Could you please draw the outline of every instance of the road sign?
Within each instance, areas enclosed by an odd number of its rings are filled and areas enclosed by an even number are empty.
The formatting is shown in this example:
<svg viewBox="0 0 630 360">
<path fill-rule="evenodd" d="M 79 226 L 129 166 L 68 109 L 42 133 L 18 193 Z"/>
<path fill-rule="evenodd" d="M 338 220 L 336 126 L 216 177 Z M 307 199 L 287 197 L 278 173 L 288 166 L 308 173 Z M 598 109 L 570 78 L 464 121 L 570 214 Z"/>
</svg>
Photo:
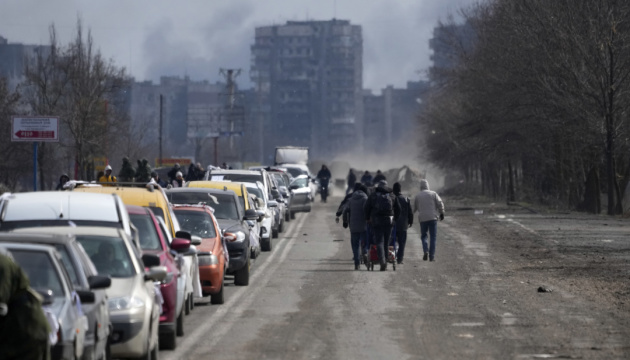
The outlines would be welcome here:
<svg viewBox="0 0 630 360">
<path fill-rule="evenodd" d="M 162 158 L 162 166 L 165 167 L 173 167 L 175 163 L 177 163 L 183 168 L 190 165 L 193 161 L 193 159 L 189 157 L 175 157 L 171 158 Z M 155 158 L 155 167 L 159 167 L 159 158 Z"/>
<path fill-rule="evenodd" d="M 59 122 L 57 117 L 20 117 L 14 116 L 12 119 L 11 141 L 22 141 L 37 142 L 41 141 L 48 142 L 59 142 Z"/>
</svg>

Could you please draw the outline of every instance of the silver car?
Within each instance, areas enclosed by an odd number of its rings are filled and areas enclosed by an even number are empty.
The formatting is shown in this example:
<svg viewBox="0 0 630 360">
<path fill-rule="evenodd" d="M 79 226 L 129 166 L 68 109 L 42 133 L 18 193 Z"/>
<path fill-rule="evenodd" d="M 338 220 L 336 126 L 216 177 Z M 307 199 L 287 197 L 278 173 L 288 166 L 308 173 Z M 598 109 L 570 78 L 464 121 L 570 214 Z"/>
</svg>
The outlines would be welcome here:
<svg viewBox="0 0 630 360">
<path fill-rule="evenodd" d="M 94 302 L 81 303 L 83 313 L 87 316 L 88 328 L 85 338 L 83 360 L 106 358 L 110 351 L 108 341 L 110 330 L 110 321 L 106 289 L 111 283 L 109 276 L 99 275 L 96 269 L 81 245 L 72 234 L 74 228 L 54 227 L 42 227 L 40 228 L 20 229 L 15 232 L 6 234 L 0 234 L 0 243 L 9 241 L 14 242 L 38 244 L 53 246 L 61 256 L 61 260 L 75 289 L 86 292 L 90 291 L 94 293 Z"/>
<path fill-rule="evenodd" d="M 293 194 L 292 205 L 291 209 L 292 215 L 298 212 L 311 212 L 311 203 L 313 199 L 312 192 L 309 183 L 311 182 L 310 178 L 306 175 L 299 175 L 292 181 L 290 185 L 290 189 Z"/>
<path fill-rule="evenodd" d="M 108 274 L 111 278 L 111 285 L 108 289 L 110 317 L 113 327 L 113 331 L 110 337 L 112 357 L 156 359 L 158 354 L 158 331 L 160 310 L 159 291 L 153 283 L 161 281 L 166 277 L 167 269 L 160 265 L 160 257 L 150 254 L 140 255 L 126 235 L 121 229 L 102 227 L 76 227 L 73 234 L 84 248 L 100 274 Z M 145 272 L 145 267 L 150 268 Z"/>
<path fill-rule="evenodd" d="M 81 304 L 93 301 L 94 297 L 93 293 L 74 289 L 62 263 L 61 257 L 54 247 L 46 245 L 30 244 L 19 242 L 2 242 L 0 245 L 9 251 L 17 264 L 21 267 L 29 279 L 30 287 L 44 295 L 44 310 L 53 316 L 55 325 L 59 328 L 52 331 L 57 335 L 51 350 L 51 359 L 78 359 L 83 355 L 85 336 L 88 326 L 87 318 L 81 310 Z"/>
</svg>

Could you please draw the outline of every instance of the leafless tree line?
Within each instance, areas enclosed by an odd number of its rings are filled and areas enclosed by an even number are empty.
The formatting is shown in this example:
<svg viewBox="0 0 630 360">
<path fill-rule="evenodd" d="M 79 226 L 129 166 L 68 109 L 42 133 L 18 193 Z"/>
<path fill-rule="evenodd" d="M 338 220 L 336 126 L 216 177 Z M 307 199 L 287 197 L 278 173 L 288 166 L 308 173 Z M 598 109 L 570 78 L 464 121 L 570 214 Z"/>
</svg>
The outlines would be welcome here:
<svg viewBox="0 0 630 360">
<path fill-rule="evenodd" d="M 431 77 L 436 86 L 427 103 L 427 111 L 419 118 L 423 132 L 423 155 L 444 168 L 458 170 L 467 184 L 477 184 L 480 192 L 498 198 L 536 202 L 599 213 L 601 209 L 599 193 L 606 193 L 608 215 L 623 213 L 622 198 L 630 177 L 630 131 L 628 121 L 630 102 L 630 2 L 621 0 L 491 0 L 461 11 L 466 24 L 460 27 L 451 19 L 439 25 L 442 45 L 449 50 L 454 66 L 432 69 Z"/>
</svg>

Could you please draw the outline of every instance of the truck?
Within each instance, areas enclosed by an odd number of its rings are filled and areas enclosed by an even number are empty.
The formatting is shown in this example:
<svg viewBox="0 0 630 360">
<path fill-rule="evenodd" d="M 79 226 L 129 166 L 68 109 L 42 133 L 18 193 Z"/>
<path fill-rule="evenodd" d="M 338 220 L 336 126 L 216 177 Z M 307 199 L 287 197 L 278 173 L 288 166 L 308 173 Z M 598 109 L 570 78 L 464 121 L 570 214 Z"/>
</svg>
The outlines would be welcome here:
<svg viewBox="0 0 630 360">
<path fill-rule="evenodd" d="M 284 164 L 293 164 L 308 165 L 309 155 L 309 147 L 280 146 L 275 148 L 275 157 L 274 164 L 277 166 Z"/>
</svg>

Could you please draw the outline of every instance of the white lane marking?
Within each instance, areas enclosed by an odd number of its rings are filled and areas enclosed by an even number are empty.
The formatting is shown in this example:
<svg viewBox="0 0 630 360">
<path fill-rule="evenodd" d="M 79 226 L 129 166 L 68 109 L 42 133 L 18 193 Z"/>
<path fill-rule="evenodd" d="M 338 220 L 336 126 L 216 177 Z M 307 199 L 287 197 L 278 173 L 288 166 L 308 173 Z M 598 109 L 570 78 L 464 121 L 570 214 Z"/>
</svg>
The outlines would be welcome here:
<svg viewBox="0 0 630 360">
<path fill-rule="evenodd" d="M 256 273 L 250 276 L 250 284 L 255 282 L 258 286 L 252 289 L 248 286 L 241 287 L 227 300 L 229 303 L 224 304 L 203 323 L 190 334 L 184 337 L 184 341 L 178 344 L 177 350 L 167 353 L 160 353 L 160 357 L 167 359 L 181 359 L 185 353 L 202 345 L 208 349 L 214 347 L 226 334 L 231 329 L 233 322 L 225 322 L 220 326 L 214 326 L 227 315 L 240 316 L 243 310 L 251 308 L 251 303 L 256 299 L 256 295 L 260 290 L 264 288 L 271 278 L 272 272 L 265 272 L 265 269 L 273 263 L 278 267 L 282 261 L 286 258 L 295 241 L 289 241 L 291 237 L 295 236 L 303 226 L 307 216 L 303 216 L 298 223 L 294 222 L 290 225 L 286 235 L 276 246 L 277 248 L 288 242 L 280 255 L 280 261 L 273 261 L 279 252 L 275 251 L 257 268 Z M 204 342 L 200 342 L 200 337 L 206 337 L 212 329 L 212 335 L 210 341 Z M 295 224 L 294 228 L 290 227 Z"/>
<path fill-rule="evenodd" d="M 453 323 L 452 326 L 459 327 L 472 327 L 485 326 L 485 323 L 479 322 L 464 322 L 460 323 Z"/>
<path fill-rule="evenodd" d="M 515 224 L 519 226 L 525 230 L 535 235 L 538 235 L 536 231 L 528 227 L 513 219 L 508 219 L 509 222 Z M 504 215 L 499 214 L 495 216 L 499 218 L 499 219 L 503 219 L 507 217 Z"/>
</svg>

